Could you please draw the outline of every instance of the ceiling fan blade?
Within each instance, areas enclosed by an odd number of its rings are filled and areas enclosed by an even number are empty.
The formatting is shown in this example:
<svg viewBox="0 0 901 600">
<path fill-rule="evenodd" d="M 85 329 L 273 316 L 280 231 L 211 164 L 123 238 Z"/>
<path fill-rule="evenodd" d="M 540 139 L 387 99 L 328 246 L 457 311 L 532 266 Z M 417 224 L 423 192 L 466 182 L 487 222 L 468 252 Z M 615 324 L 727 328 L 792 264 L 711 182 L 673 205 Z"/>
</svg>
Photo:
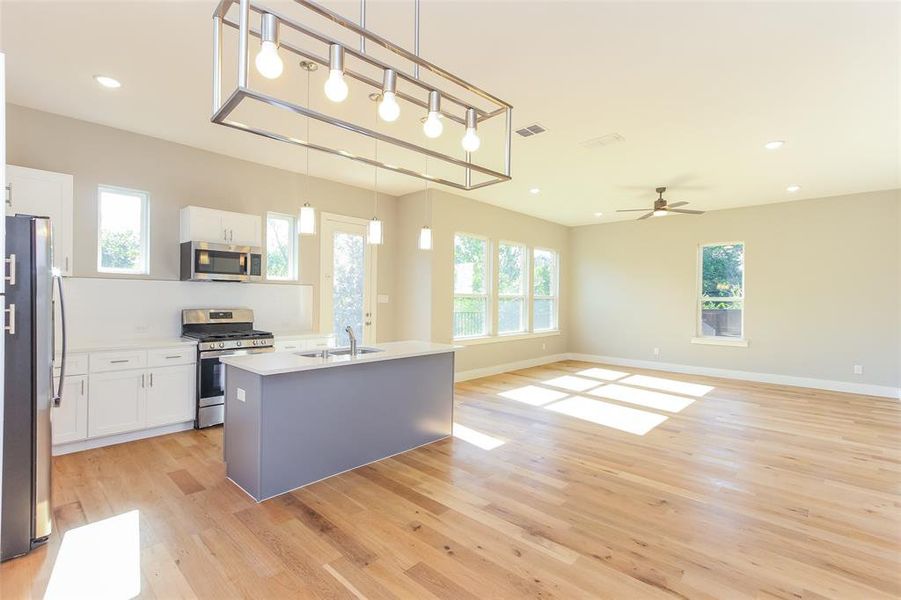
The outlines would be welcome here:
<svg viewBox="0 0 901 600">
<path fill-rule="evenodd" d="M 668 208 L 669 212 L 679 213 L 686 214 L 704 214 L 705 211 L 694 210 L 680 209 L 676 209 Z"/>
<path fill-rule="evenodd" d="M 654 214 L 654 211 L 652 211 L 638 218 L 637 220 L 642 220 L 646 219 L 650 217 Z"/>
<path fill-rule="evenodd" d="M 675 208 L 680 206 L 684 206 L 690 203 L 686 201 L 678 201 L 680 202 L 668 203 L 667 207 L 671 208 Z"/>
<path fill-rule="evenodd" d="M 646 208 L 637 208 L 635 209 L 619 209 L 615 212 L 636 212 L 649 210 Z"/>
</svg>

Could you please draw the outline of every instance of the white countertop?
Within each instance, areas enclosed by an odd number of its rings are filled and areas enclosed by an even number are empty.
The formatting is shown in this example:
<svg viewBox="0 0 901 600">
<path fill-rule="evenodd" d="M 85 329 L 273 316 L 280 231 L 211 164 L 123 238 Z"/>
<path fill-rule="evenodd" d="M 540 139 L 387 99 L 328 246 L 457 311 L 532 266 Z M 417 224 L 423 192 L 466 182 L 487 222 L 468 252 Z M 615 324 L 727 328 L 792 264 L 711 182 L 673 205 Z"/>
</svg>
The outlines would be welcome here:
<svg viewBox="0 0 901 600">
<path fill-rule="evenodd" d="M 197 339 L 178 338 L 137 339 L 114 341 L 76 342 L 69 342 L 67 346 L 67 350 L 68 354 L 77 353 L 123 350 L 131 350 L 187 346 L 197 346 Z M 57 346 L 59 346 L 59 339 L 57 339 Z"/>
<path fill-rule="evenodd" d="M 383 351 L 367 354 L 362 354 L 352 357 L 348 355 L 330 356 L 326 358 L 303 357 L 294 352 L 281 352 L 236 356 L 220 356 L 220 362 L 259 375 L 271 375 L 343 366 L 369 362 L 373 362 L 452 352 L 461 348 L 457 346 L 419 341 L 382 342 L 368 347 L 380 348 Z"/>
</svg>

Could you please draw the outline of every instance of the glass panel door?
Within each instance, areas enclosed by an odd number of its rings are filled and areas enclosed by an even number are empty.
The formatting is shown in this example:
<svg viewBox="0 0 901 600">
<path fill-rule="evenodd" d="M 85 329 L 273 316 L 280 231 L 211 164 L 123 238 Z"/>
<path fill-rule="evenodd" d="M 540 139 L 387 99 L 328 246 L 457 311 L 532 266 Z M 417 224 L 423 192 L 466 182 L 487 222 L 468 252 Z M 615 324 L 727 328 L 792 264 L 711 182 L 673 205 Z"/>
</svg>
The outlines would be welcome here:
<svg viewBox="0 0 901 600">
<path fill-rule="evenodd" d="M 351 326 L 359 343 L 373 343 L 375 339 L 374 314 L 372 303 L 374 247 L 366 243 L 366 221 L 361 219 L 323 214 L 322 219 L 320 321 L 320 330 L 326 333 L 334 333 L 338 347 L 350 344 L 345 328 Z"/>
</svg>

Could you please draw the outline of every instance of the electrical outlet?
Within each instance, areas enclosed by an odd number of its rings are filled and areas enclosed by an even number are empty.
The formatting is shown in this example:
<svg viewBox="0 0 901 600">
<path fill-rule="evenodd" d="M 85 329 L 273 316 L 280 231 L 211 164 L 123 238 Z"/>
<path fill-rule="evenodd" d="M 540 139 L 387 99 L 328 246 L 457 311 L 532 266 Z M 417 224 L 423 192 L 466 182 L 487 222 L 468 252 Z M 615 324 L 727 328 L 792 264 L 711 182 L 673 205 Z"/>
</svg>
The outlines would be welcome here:
<svg viewBox="0 0 901 600">
<path fill-rule="evenodd" d="M 236 388 L 236 399 L 242 402 L 246 402 L 245 391 L 244 389 L 240 388 Z"/>
<path fill-rule="evenodd" d="M 861 365 L 857 365 L 857 364 L 853 366 L 853 373 L 856 375 L 862 375 L 863 373 L 863 366 Z"/>
<path fill-rule="evenodd" d="M 653 354 L 655 357 L 659 357 L 660 355 L 660 350 L 658 347 L 654 347 L 656 348 L 653 348 Z"/>
</svg>

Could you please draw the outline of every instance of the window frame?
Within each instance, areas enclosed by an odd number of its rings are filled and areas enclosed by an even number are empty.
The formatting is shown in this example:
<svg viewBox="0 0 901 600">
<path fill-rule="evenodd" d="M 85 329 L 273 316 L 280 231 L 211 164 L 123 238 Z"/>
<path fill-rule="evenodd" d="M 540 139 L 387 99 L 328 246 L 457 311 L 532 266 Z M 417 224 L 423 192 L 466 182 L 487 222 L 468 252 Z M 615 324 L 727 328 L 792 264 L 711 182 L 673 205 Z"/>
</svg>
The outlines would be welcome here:
<svg viewBox="0 0 901 600">
<path fill-rule="evenodd" d="M 745 323 L 746 319 L 747 279 L 746 267 L 747 263 L 747 244 L 743 241 L 704 242 L 697 246 L 696 268 L 695 335 L 691 340 L 692 343 L 701 344 L 748 347 Z M 703 293 L 703 285 L 704 267 L 703 263 L 704 249 L 709 247 L 726 246 L 742 246 L 742 280 L 741 284 L 742 296 L 716 297 L 706 297 Z M 703 334 L 703 303 L 712 299 L 724 302 L 741 302 L 741 335 L 737 337 L 707 335 Z"/>
<path fill-rule="evenodd" d="M 150 227 L 150 192 L 142 190 L 120 186 L 104 184 L 98 184 L 96 193 L 97 219 L 97 255 L 96 268 L 98 273 L 117 275 L 137 275 L 150 276 L 150 252 L 151 248 L 150 239 L 151 234 Z M 104 191 L 112 194 L 136 196 L 141 198 L 140 245 L 143 261 L 143 269 L 125 269 L 102 266 L 103 254 L 102 234 L 103 212 L 103 197 Z"/>
<path fill-rule="evenodd" d="M 299 280 L 299 250 L 298 227 L 297 216 L 273 211 L 267 211 L 265 220 L 266 226 L 265 250 L 266 260 L 266 267 L 265 280 L 275 282 L 295 282 Z M 271 218 L 284 219 L 289 221 L 289 238 L 291 247 L 289 254 L 288 277 L 271 277 L 269 273 L 269 222 Z"/>
<path fill-rule="evenodd" d="M 559 324 L 560 294 L 559 290 L 560 282 L 560 253 L 556 250 L 544 247 L 534 246 L 531 253 L 531 260 L 532 266 L 530 272 L 532 284 L 530 289 L 531 309 L 534 316 L 534 304 L 535 300 L 553 300 L 554 304 L 553 319 L 553 326 L 546 329 L 535 329 L 533 320 L 530 324 L 530 332 L 535 333 L 546 333 L 559 331 Z M 534 283 L 535 253 L 539 251 L 548 252 L 553 253 L 554 259 L 554 266 L 551 295 L 535 295 Z"/>
<path fill-rule="evenodd" d="M 453 303 L 459 298 L 484 298 L 486 305 L 484 332 L 476 335 L 468 336 L 455 336 L 454 331 L 454 311 L 452 305 L 451 318 L 451 327 L 452 339 L 456 341 L 474 340 L 492 337 L 496 329 L 494 325 L 496 318 L 496 301 L 494 280 L 495 276 L 492 255 L 492 242 L 489 237 L 457 230 L 453 235 L 454 244 L 452 254 L 452 267 L 451 271 L 452 281 Z M 456 240 L 457 236 L 465 236 L 485 241 L 485 252 L 484 257 L 486 272 L 485 281 L 486 289 L 484 294 L 464 293 L 457 293 L 454 280 L 456 265 Z"/>
<path fill-rule="evenodd" d="M 494 253 L 497 264 L 495 270 L 497 280 L 495 284 L 496 293 L 495 302 L 496 306 L 495 329 L 498 337 L 517 336 L 527 334 L 532 332 L 530 303 L 532 280 L 531 266 L 532 262 L 530 248 L 527 244 L 508 240 L 498 240 Z M 506 294 L 501 292 L 500 281 L 500 250 L 503 245 L 520 247 L 522 251 L 522 263 L 521 268 L 522 294 Z M 518 299 L 522 299 L 523 309 L 521 320 L 521 329 L 514 331 L 500 332 L 500 300 L 505 299 Z"/>
</svg>

